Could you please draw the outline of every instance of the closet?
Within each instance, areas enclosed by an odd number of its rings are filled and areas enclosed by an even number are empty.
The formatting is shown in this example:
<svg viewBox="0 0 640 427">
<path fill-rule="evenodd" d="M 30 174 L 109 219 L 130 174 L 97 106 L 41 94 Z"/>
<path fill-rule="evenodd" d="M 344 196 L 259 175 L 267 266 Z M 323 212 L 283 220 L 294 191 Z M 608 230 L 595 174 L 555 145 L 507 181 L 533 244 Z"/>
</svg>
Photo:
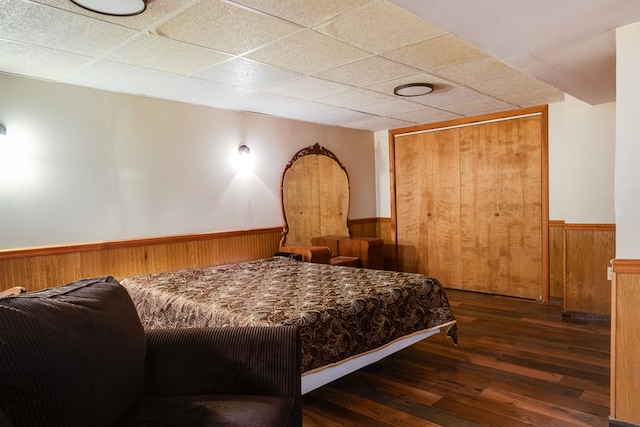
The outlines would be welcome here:
<svg viewBox="0 0 640 427">
<path fill-rule="evenodd" d="M 392 225 L 395 232 L 393 238 L 397 248 L 398 270 L 416 272 L 434 277 L 450 288 L 535 299 L 548 300 L 548 262 L 547 257 L 548 219 L 546 106 L 451 122 L 443 124 L 390 131 L 392 191 Z"/>
</svg>

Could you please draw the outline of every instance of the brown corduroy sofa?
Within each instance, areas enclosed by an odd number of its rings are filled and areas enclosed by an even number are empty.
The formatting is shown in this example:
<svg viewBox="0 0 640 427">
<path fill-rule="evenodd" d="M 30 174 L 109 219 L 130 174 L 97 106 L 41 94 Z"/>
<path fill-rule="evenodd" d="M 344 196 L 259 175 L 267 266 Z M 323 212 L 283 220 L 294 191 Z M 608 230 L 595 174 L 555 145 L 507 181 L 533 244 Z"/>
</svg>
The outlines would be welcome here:
<svg viewBox="0 0 640 427">
<path fill-rule="evenodd" d="M 300 383 L 301 362 L 299 334 L 294 327 L 199 328 L 189 329 L 143 330 L 134 306 L 125 288 L 111 276 L 83 280 L 64 286 L 0 299 L 0 426 L 14 427 L 33 426 L 165 426 L 302 426 L 302 409 Z"/>
</svg>

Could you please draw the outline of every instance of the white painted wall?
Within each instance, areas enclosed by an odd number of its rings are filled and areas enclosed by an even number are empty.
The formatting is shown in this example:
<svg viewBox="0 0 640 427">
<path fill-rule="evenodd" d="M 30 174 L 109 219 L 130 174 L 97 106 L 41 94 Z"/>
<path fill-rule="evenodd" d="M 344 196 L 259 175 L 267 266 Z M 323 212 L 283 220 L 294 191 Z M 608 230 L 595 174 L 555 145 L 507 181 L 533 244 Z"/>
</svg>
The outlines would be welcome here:
<svg viewBox="0 0 640 427">
<path fill-rule="evenodd" d="M 279 226 L 283 224 L 280 203 L 280 178 L 285 165 L 297 150 L 318 143 L 333 151 L 344 164 L 350 177 L 351 193 L 350 219 L 376 217 L 376 203 L 374 138 L 371 132 L 319 125 L 254 114 L 242 113 L 26 79 L 0 74 L 0 121 L 7 126 L 7 136 L 0 144 L 0 249 L 8 249 L 169 235 Z M 241 143 L 249 146 L 255 163 L 251 173 L 240 173 L 231 161 Z"/>
<path fill-rule="evenodd" d="M 616 104 L 611 103 L 593 106 L 567 95 L 564 104 L 564 144 L 566 151 L 563 164 L 556 164 L 563 170 L 565 186 L 564 196 L 565 200 L 565 222 L 572 224 L 586 223 L 597 224 L 615 224 L 614 196 L 615 156 L 615 126 Z"/>
<path fill-rule="evenodd" d="M 548 116 L 548 145 L 549 183 L 549 220 L 564 220 L 565 216 L 565 180 L 564 165 L 568 156 L 566 145 L 565 130 L 565 102 L 554 103 L 549 105 Z"/>
<path fill-rule="evenodd" d="M 0 75 L 0 121 L 8 127 L 8 135 L 0 145 L 0 249 L 79 243 L 129 238 L 278 226 L 282 223 L 279 196 L 281 171 L 296 151 L 317 142 L 333 151 L 347 167 L 351 185 L 350 218 L 391 217 L 388 133 L 384 131 L 373 133 L 184 104 Z M 640 111 L 636 66 L 619 80 L 633 87 L 619 97 L 632 105 L 616 117 L 616 104 L 591 106 L 567 95 L 565 102 L 549 105 L 550 219 L 576 223 L 618 223 L 618 245 L 631 233 L 632 246 L 640 246 L 639 179 L 617 177 L 615 211 L 613 201 L 615 172 L 634 173 L 639 155 L 635 127 L 640 124 L 632 111 Z M 230 160 L 242 142 L 250 146 L 256 162 L 250 175 L 239 174 Z M 614 161 L 616 125 L 618 134 L 626 135 L 626 145 Z M 629 29 L 630 51 L 635 53 L 635 32 Z M 626 61 L 638 61 L 637 55 L 630 54 Z"/>
<path fill-rule="evenodd" d="M 374 133 L 375 149 L 376 190 L 376 216 L 382 218 L 389 218 L 391 214 L 390 200 L 391 194 L 390 182 L 389 141 L 389 136 L 388 131 L 379 131 Z"/>
<path fill-rule="evenodd" d="M 640 23 L 616 29 L 616 46 L 617 74 L 616 79 L 617 95 L 615 173 L 615 205 L 616 227 L 616 258 L 623 259 L 640 259 L 640 94 L 640 83 L 637 78 L 640 74 Z"/>
</svg>

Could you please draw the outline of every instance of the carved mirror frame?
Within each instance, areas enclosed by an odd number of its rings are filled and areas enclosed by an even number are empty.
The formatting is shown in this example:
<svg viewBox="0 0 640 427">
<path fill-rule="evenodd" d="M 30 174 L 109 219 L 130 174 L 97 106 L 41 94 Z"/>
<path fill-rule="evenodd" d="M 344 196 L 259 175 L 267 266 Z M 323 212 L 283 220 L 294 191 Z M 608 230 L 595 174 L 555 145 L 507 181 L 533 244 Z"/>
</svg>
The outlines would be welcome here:
<svg viewBox="0 0 640 427">
<path fill-rule="evenodd" d="M 281 179 L 281 204 L 283 219 L 283 229 L 280 244 L 281 248 L 290 245 L 311 245 L 311 238 L 327 235 L 335 235 L 350 236 L 347 223 L 349 211 L 349 179 L 346 169 L 334 153 L 317 143 L 309 147 L 299 150 L 285 167 Z M 315 234 L 303 237 L 299 237 L 305 233 Z M 300 229 L 292 231 L 296 227 Z"/>
</svg>

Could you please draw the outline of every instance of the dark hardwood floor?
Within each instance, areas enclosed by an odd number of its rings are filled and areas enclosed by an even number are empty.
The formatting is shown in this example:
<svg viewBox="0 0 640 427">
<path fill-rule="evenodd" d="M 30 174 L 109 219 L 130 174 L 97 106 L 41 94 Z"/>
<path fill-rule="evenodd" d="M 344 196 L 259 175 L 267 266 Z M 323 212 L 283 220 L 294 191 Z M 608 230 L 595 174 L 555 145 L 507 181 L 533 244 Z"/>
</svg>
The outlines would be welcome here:
<svg viewBox="0 0 640 427">
<path fill-rule="evenodd" d="M 475 426 L 531 426 L 540 427 L 607 426 L 609 411 L 609 378 L 610 324 L 596 322 L 562 321 L 562 306 L 511 298 L 448 290 L 447 294 L 458 321 L 459 344 L 456 348 L 442 333 L 427 339 L 370 366 L 316 390 L 304 396 L 304 427 L 327 426 L 412 426 L 470 427 Z"/>
</svg>

